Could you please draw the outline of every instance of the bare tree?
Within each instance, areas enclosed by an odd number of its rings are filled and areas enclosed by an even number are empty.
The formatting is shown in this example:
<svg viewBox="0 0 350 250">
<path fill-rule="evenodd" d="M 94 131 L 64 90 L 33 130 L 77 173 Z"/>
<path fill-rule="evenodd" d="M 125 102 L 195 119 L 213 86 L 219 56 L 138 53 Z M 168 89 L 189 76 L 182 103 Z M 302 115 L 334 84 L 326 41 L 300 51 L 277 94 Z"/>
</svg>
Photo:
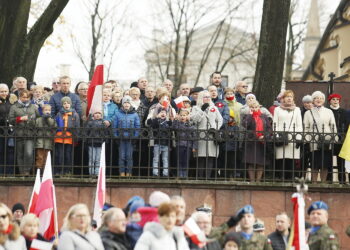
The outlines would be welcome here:
<svg viewBox="0 0 350 250">
<path fill-rule="evenodd" d="M 113 65 L 113 59 L 117 52 L 119 47 L 124 40 L 125 33 L 130 26 L 126 17 L 128 5 L 123 5 L 123 1 L 120 0 L 116 1 L 90 0 L 88 1 L 84 1 L 84 6 L 88 13 L 89 27 L 91 32 L 89 37 L 85 36 L 77 36 L 72 33 L 72 38 L 73 46 L 77 56 L 89 75 L 89 79 L 91 79 L 97 63 L 102 63 L 102 60 L 106 68 L 106 79 L 108 79 Z M 82 46 L 84 40 L 89 40 L 88 49 L 84 46 Z"/>
<path fill-rule="evenodd" d="M 32 26 L 28 29 L 28 21 L 30 12 L 31 2 L 30 0 L 3 0 L 0 4 L 0 58 L 5 59 L 0 61 L 0 82 L 7 82 L 11 87 L 13 76 L 23 75 L 30 81 L 32 82 L 38 57 L 38 56 L 42 46 L 47 38 L 53 31 L 53 25 L 67 4 L 69 0 L 51 0 L 43 12 Z"/>
</svg>

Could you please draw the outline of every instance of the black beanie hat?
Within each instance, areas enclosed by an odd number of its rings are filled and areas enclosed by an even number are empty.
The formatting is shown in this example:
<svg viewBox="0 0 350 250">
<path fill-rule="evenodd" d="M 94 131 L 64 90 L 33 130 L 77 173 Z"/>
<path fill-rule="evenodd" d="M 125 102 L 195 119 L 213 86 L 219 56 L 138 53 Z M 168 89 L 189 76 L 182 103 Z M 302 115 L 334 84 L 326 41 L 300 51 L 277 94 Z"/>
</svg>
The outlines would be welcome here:
<svg viewBox="0 0 350 250">
<path fill-rule="evenodd" d="M 239 234 L 235 232 L 230 232 L 226 234 L 224 238 L 224 247 L 228 241 L 233 241 L 237 244 L 238 248 L 241 244 L 241 239 Z"/>
<path fill-rule="evenodd" d="M 12 213 L 13 213 L 17 210 L 22 210 L 24 215 L 25 212 L 25 209 L 23 205 L 24 204 L 18 203 L 16 203 L 12 208 Z"/>
</svg>

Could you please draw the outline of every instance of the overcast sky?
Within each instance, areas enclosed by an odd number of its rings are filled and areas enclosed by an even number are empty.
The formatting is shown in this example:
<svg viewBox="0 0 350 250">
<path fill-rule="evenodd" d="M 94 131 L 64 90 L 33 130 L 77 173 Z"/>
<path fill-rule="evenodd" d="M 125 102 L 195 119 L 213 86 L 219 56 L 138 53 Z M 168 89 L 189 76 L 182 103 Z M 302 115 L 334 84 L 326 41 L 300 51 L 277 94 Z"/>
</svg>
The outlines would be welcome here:
<svg viewBox="0 0 350 250">
<path fill-rule="evenodd" d="M 53 77 L 57 77 L 60 73 L 59 69 L 61 64 L 69 65 L 70 69 L 70 74 L 75 81 L 88 80 L 88 76 L 81 63 L 77 57 L 73 49 L 71 35 L 79 37 L 85 37 L 89 32 L 86 16 L 82 2 L 87 0 L 75 0 L 69 2 L 62 14 L 65 20 L 65 24 L 56 24 L 54 32 L 49 40 L 55 46 L 45 46 L 41 51 L 39 57 L 35 75 L 35 79 L 38 83 L 48 85 Z M 145 42 L 143 42 L 143 37 L 151 36 L 152 27 L 156 27 L 157 25 L 154 20 L 155 6 L 160 0 L 130 0 L 124 2 L 128 4 L 128 10 L 127 17 L 132 24 L 132 30 L 129 30 L 126 39 L 127 42 L 121 45 L 117 53 L 117 58 L 115 58 L 110 78 L 126 82 L 132 81 L 145 74 L 146 66 L 144 59 Z M 253 1 L 246 1 L 244 6 L 234 24 L 252 32 L 259 32 L 263 0 Z M 339 4 L 340 0 L 319 0 L 321 20 L 321 30 L 323 31 L 331 15 Z M 300 4 L 299 11 L 299 15 L 301 16 L 308 12 L 311 0 L 298 0 Z M 87 47 L 87 44 L 79 44 L 82 48 Z M 63 45 L 56 49 L 57 44 Z M 102 62 L 101 57 L 98 61 Z"/>
</svg>

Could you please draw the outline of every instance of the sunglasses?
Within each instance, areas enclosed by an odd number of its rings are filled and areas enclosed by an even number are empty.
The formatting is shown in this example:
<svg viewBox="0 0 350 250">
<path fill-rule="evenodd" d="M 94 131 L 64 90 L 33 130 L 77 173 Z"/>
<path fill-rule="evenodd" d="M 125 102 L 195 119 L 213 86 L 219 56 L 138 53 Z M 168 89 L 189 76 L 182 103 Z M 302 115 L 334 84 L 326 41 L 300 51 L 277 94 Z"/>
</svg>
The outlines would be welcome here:
<svg viewBox="0 0 350 250">
<path fill-rule="evenodd" d="M 5 219 L 9 216 L 6 214 L 4 215 L 0 215 L 0 218 Z"/>
</svg>

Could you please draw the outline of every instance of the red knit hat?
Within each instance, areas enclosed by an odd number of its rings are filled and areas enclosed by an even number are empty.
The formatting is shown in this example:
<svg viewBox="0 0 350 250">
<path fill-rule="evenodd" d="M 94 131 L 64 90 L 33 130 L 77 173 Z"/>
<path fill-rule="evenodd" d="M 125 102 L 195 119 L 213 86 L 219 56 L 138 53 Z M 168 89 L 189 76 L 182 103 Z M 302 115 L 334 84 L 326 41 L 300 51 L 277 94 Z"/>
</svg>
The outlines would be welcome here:
<svg viewBox="0 0 350 250">
<path fill-rule="evenodd" d="M 340 94 L 334 93 L 328 96 L 328 101 L 329 101 L 334 98 L 338 98 L 340 101 L 342 97 Z"/>
</svg>

